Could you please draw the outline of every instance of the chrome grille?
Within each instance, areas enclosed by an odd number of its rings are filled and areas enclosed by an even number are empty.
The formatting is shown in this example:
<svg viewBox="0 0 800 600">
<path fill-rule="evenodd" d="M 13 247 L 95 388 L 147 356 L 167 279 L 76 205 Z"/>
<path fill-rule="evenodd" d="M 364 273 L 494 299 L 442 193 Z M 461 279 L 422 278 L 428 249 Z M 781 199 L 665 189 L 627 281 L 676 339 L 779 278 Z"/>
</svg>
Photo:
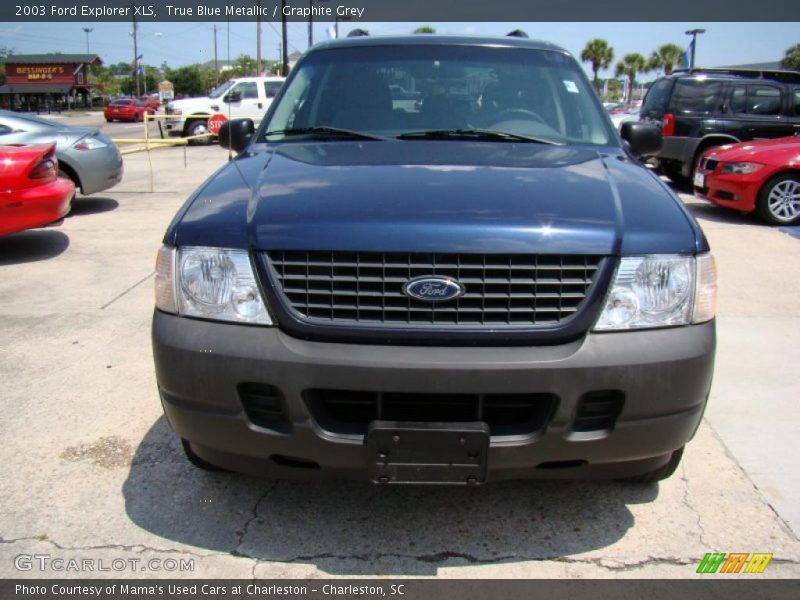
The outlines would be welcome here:
<svg viewBox="0 0 800 600">
<path fill-rule="evenodd" d="M 602 256 L 566 255 L 522 255 L 426 254 L 308 251 L 271 251 L 267 253 L 272 277 L 286 304 L 301 320 L 321 324 L 395 326 L 478 327 L 495 328 L 504 326 L 527 327 L 556 325 L 578 311 L 598 272 Z M 465 287 L 465 295 L 450 301 L 433 303 L 411 298 L 402 292 L 403 284 L 419 276 L 444 276 L 453 278 Z"/>
</svg>

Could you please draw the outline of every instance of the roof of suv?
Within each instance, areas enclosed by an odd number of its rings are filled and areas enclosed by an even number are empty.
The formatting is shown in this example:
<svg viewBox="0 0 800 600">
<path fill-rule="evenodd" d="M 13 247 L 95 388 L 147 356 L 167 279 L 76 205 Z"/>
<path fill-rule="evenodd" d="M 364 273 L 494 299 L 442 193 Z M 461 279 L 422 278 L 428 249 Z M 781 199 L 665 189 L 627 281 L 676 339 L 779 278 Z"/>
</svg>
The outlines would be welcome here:
<svg viewBox="0 0 800 600">
<path fill-rule="evenodd" d="M 696 68 L 692 69 L 683 69 L 675 70 L 672 75 L 674 77 L 690 77 L 705 76 L 713 78 L 726 79 L 765 79 L 788 83 L 800 83 L 800 72 L 784 70 L 733 69 L 721 68 Z"/>
<path fill-rule="evenodd" d="M 405 45 L 442 45 L 497 46 L 556 51 L 569 54 L 565 49 L 549 42 L 513 36 L 493 37 L 453 35 L 418 34 L 399 36 L 374 36 L 347 37 L 336 40 L 325 41 L 314 46 L 309 52 L 334 47 Z"/>
</svg>

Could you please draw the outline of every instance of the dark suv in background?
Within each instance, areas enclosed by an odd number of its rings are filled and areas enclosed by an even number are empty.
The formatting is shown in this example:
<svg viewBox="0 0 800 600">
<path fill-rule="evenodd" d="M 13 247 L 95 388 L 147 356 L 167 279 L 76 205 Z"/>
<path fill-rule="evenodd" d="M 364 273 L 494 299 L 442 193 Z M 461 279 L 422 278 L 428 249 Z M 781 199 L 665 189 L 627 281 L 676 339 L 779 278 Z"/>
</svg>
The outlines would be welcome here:
<svg viewBox="0 0 800 600">
<path fill-rule="evenodd" d="M 694 69 L 686 71 L 680 71 L 655 81 L 646 95 L 641 112 L 641 120 L 662 122 L 663 147 L 656 157 L 663 172 L 675 181 L 683 181 L 691 177 L 703 152 L 714 146 L 758 139 L 769 139 L 800 134 L 800 73 L 787 71 L 766 71 L 723 69 Z"/>
</svg>

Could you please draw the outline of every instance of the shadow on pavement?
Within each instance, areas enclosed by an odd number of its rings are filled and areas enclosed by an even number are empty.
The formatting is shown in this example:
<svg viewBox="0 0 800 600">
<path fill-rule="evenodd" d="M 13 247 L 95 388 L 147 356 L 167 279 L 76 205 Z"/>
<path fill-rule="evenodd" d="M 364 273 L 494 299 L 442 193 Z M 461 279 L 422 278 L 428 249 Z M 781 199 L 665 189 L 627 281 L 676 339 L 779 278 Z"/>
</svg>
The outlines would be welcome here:
<svg viewBox="0 0 800 600">
<path fill-rule="evenodd" d="M 333 482 L 307 483 L 261 480 L 225 473 L 207 473 L 190 466 L 163 417 L 157 420 L 138 447 L 123 489 L 127 513 L 136 525 L 160 537 L 209 550 L 268 561 L 313 564 L 325 572 L 340 575 L 374 575 L 378 572 L 399 575 L 435 575 L 440 564 L 453 557 L 472 563 L 550 559 L 606 547 L 622 538 L 635 521 L 627 505 L 652 502 L 658 495 L 658 487 L 610 482 L 501 482 L 479 488 L 407 487 L 380 488 L 365 482 Z"/>
<path fill-rule="evenodd" d="M 72 208 L 67 217 L 81 216 L 112 211 L 119 206 L 119 202 L 111 198 L 99 197 L 76 197 L 72 203 Z"/>
<path fill-rule="evenodd" d="M 62 232 L 51 229 L 35 229 L 21 232 L 0 238 L 0 266 L 4 266 L 18 264 L 41 261 L 60 255 L 68 248 L 70 241 L 68 236 Z"/>
</svg>

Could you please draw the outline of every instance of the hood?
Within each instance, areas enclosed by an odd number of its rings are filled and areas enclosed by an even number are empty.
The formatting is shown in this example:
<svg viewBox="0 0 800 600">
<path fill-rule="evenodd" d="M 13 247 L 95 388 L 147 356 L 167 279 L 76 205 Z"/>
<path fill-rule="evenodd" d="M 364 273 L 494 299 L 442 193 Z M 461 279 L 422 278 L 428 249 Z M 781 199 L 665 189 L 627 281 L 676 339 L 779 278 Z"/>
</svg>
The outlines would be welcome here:
<svg viewBox="0 0 800 600">
<path fill-rule="evenodd" d="M 264 249 L 450 252 L 612 254 L 624 251 L 625 238 L 646 246 L 649 252 L 693 252 L 697 239 L 687 217 L 657 178 L 619 152 L 602 155 L 594 148 L 491 142 L 389 141 L 285 144 L 235 159 L 219 171 L 186 207 L 171 230 L 173 244 L 209 244 Z"/>
<path fill-rule="evenodd" d="M 782 156 L 794 154 L 800 160 L 800 135 L 778 138 L 723 145 L 712 150 L 711 154 L 724 161 L 742 161 L 760 159 L 768 159 L 773 156 Z"/>
</svg>

